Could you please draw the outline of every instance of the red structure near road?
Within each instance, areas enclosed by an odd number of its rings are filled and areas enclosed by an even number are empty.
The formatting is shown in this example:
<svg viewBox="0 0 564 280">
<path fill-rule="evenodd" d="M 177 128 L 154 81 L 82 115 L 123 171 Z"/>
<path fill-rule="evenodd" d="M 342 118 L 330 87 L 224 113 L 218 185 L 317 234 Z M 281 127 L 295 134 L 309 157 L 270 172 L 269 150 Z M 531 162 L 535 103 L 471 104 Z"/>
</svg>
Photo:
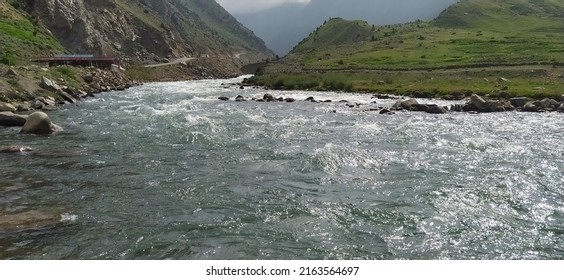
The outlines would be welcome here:
<svg viewBox="0 0 564 280">
<path fill-rule="evenodd" d="M 90 66 L 99 68 L 110 69 L 112 68 L 112 65 L 117 65 L 118 61 L 114 58 L 104 57 L 96 57 L 93 55 L 58 55 L 53 57 L 47 58 L 40 58 L 36 60 L 36 62 L 47 63 L 51 66 L 65 65 L 76 66 L 90 67 Z"/>
</svg>

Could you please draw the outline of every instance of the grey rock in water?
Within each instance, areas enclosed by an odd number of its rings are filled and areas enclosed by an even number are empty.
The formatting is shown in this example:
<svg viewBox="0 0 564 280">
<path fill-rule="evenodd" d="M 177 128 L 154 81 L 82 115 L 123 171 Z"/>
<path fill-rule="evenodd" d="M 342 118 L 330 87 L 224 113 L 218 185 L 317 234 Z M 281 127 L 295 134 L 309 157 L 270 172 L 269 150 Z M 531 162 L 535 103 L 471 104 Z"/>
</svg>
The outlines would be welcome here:
<svg viewBox="0 0 564 280">
<path fill-rule="evenodd" d="M 517 98 L 512 98 L 510 99 L 511 105 L 517 108 L 521 108 L 525 106 L 527 104 L 528 100 L 528 98 L 526 97 L 515 97 Z"/>
<path fill-rule="evenodd" d="M 427 112 L 430 108 L 428 107 L 433 106 L 437 106 L 433 104 L 432 105 L 420 104 L 415 104 L 415 105 L 410 107 L 409 110 L 412 111 L 416 111 Z"/>
<path fill-rule="evenodd" d="M 276 101 L 275 100 L 275 98 L 270 94 L 264 94 L 263 98 L 262 99 L 268 102 Z"/>
<path fill-rule="evenodd" d="M 1 147 L 0 148 L 0 153 L 6 153 L 11 154 L 20 153 L 24 153 L 33 151 L 33 149 L 31 147 L 18 145 L 11 145 L 13 146 Z"/>
<path fill-rule="evenodd" d="M 62 128 L 52 123 L 47 114 L 43 112 L 35 112 L 28 117 L 20 132 L 20 133 L 25 134 L 30 134 L 47 135 L 56 132 L 62 131 Z"/>
<path fill-rule="evenodd" d="M 460 104 L 455 104 L 451 106 L 450 110 L 456 112 L 462 112 L 463 110 L 464 105 Z"/>
<path fill-rule="evenodd" d="M 16 112 L 16 108 L 11 104 L 10 103 L 0 102 L 0 112 Z"/>
<path fill-rule="evenodd" d="M 285 101 L 289 103 L 290 103 L 297 101 L 293 98 L 286 98 Z"/>
<path fill-rule="evenodd" d="M 26 122 L 28 116 L 15 114 L 11 112 L 0 112 L 0 126 L 13 127 L 19 127 L 23 126 Z"/>
<path fill-rule="evenodd" d="M 557 112 L 564 113 L 564 103 L 563 103 L 557 108 Z"/>
<path fill-rule="evenodd" d="M 78 102 L 75 98 L 68 93 L 61 89 L 59 90 L 57 90 L 57 94 L 66 101 L 73 104 Z"/>
<path fill-rule="evenodd" d="M 523 106 L 523 110 L 527 112 L 539 112 L 540 108 L 537 106 L 532 102 L 529 102 Z"/>
<path fill-rule="evenodd" d="M 424 112 L 426 112 L 430 114 L 445 114 L 449 111 L 447 109 L 441 106 L 439 106 L 435 104 L 430 104 L 432 105 L 428 105 L 428 109 Z"/>
<path fill-rule="evenodd" d="M 511 102 L 503 101 L 489 101 L 491 102 L 487 102 L 487 110 L 490 112 L 500 112 L 511 111 L 515 109 L 510 103 Z"/>
<path fill-rule="evenodd" d="M 219 97 L 218 99 L 222 101 L 227 101 L 230 99 L 227 97 Z"/>
<path fill-rule="evenodd" d="M 401 101 L 400 105 L 405 109 L 409 110 L 412 106 L 415 106 L 420 103 L 415 99 L 407 99 L 409 100 Z"/>
<path fill-rule="evenodd" d="M 6 231 L 25 231 L 42 230 L 42 229 L 55 227 L 63 224 L 60 211 L 56 210 L 38 211 L 40 210 L 26 210 L 28 211 L 14 213 L 10 212 L 5 212 L 0 210 L 0 228 Z"/>
<path fill-rule="evenodd" d="M 470 102 L 469 104 L 473 105 L 476 109 L 482 112 L 485 111 L 487 111 L 488 107 L 485 100 L 481 97 L 476 94 L 472 94 L 471 99 L 470 97 Z"/>
<path fill-rule="evenodd" d="M 553 99 L 547 98 L 546 98 L 542 100 L 541 99 L 540 104 L 542 104 L 542 109 L 551 109 L 556 110 L 560 105 L 561 104 L 557 101 Z"/>
</svg>

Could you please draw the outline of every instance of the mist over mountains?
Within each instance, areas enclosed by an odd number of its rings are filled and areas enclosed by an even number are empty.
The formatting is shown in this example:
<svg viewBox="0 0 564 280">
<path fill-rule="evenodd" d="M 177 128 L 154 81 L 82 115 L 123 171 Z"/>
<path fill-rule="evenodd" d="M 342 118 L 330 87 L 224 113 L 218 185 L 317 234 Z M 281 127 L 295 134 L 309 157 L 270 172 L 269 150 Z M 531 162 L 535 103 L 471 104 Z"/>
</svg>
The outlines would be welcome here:
<svg viewBox="0 0 564 280">
<path fill-rule="evenodd" d="M 306 37 L 326 20 L 333 17 L 340 17 L 346 19 L 360 19 L 376 25 L 382 25 L 402 23 L 413 21 L 420 19 L 425 20 L 434 18 L 450 5 L 459 1 L 457 0 L 312 0 L 308 3 L 296 2 L 290 2 L 268 9 L 256 12 L 247 12 L 233 11 L 234 16 L 244 25 L 254 31 L 256 35 L 262 38 L 270 49 L 280 55 L 285 55 L 300 41 Z"/>
</svg>

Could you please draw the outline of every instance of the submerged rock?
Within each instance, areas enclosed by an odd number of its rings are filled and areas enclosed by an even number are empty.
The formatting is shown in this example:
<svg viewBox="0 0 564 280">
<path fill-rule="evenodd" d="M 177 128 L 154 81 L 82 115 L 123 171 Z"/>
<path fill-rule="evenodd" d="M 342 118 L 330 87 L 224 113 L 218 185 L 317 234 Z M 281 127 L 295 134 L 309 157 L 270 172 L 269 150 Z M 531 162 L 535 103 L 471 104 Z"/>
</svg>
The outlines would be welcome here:
<svg viewBox="0 0 564 280">
<path fill-rule="evenodd" d="M 227 101 L 230 99 L 227 97 L 220 97 L 218 99 L 223 101 Z"/>
<path fill-rule="evenodd" d="M 34 150 L 31 147 L 18 145 L 11 145 L 13 146 L 1 147 L 0 148 L 0 153 L 21 153 L 30 152 Z"/>
<path fill-rule="evenodd" d="M 0 229 L 7 231 L 19 231 L 40 230 L 55 227 L 64 223 L 61 211 L 53 210 L 47 210 L 43 211 L 35 210 L 30 210 L 22 212 L 14 213 L 0 211 Z"/>
<path fill-rule="evenodd" d="M 28 117 L 20 133 L 27 134 L 35 134 L 42 135 L 53 134 L 51 133 L 62 131 L 62 128 L 52 123 L 47 114 L 43 112 L 35 112 Z"/>
</svg>

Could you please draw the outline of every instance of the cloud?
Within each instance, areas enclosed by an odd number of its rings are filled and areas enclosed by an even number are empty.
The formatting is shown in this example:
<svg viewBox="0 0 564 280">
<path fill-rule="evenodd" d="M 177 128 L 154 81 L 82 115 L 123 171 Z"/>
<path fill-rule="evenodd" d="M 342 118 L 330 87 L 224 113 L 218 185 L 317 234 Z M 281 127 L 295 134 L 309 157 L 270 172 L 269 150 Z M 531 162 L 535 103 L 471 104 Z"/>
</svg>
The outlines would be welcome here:
<svg viewBox="0 0 564 280">
<path fill-rule="evenodd" d="M 281 5 L 281 4 L 290 2 L 307 3 L 312 0 L 215 0 L 228 11 L 233 14 L 252 12 L 254 12 L 270 8 Z"/>
</svg>

